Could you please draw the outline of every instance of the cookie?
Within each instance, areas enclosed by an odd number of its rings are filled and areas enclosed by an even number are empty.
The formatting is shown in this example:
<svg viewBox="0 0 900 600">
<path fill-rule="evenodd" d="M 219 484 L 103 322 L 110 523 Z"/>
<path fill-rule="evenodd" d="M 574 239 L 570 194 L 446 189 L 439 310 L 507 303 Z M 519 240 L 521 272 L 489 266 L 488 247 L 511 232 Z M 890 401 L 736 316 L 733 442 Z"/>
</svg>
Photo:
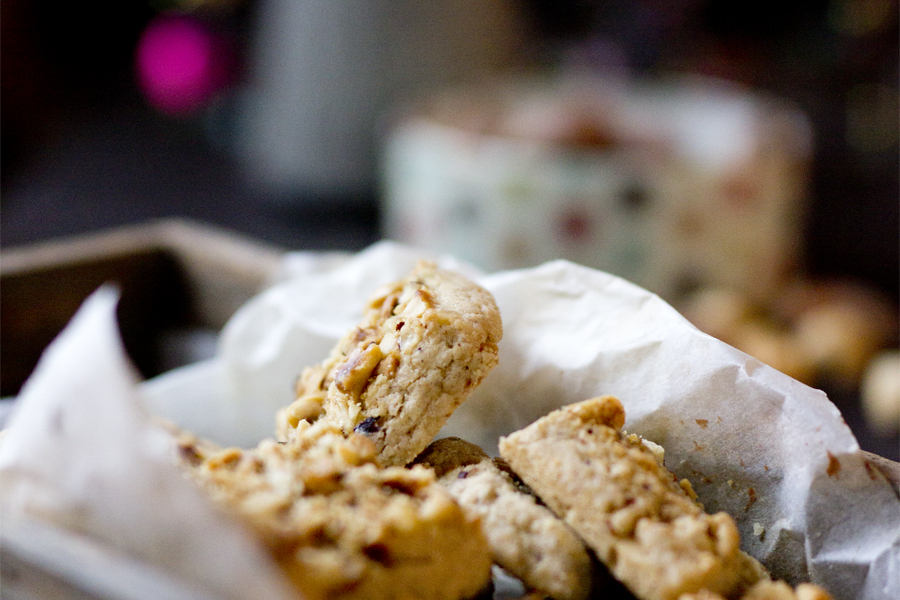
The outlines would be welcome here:
<svg viewBox="0 0 900 600">
<path fill-rule="evenodd" d="M 221 449 L 186 436 L 179 438 L 180 460 L 190 477 L 206 490 L 216 504 L 241 519 L 252 528 L 306 599 L 321 600 L 338 597 L 350 599 L 430 598 L 447 600 L 473 597 L 490 584 L 492 563 L 489 548 L 476 519 L 464 512 L 444 488 L 436 483 L 433 471 L 426 468 L 378 467 L 374 443 L 361 435 L 346 436 L 331 422 L 321 421 L 313 425 L 301 424 L 288 444 L 266 439 L 253 450 Z"/>
<path fill-rule="evenodd" d="M 552 510 L 564 519 L 588 544 L 613 575 L 642 600 L 675 600 L 682 594 L 708 590 L 729 598 L 737 597 L 766 573 L 757 561 L 741 551 L 739 534 L 733 519 L 725 513 L 705 514 L 687 480 L 680 482 L 660 462 L 656 451 L 636 436 L 620 432 L 626 418 L 621 403 L 615 397 L 607 396 L 569 405 L 551 413 L 527 427 L 500 440 L 500 454 Z"/>
<path fill-rule="evenodd" d="M 816 585 L 806 583 L 798 585 L 796 589 L 782 581 L 775 581 L 768 579 L 762 579 L 751 587 L 739 600 L 833 600 L 828 592 Z M 723 596 L 705 590 L 701 592 L 681 595 L 678 600 L 726 600 Z"/>
<path fill-rule="evenodd" d="M 367 304 L 360 324 L 342 338 L 324 363 L 303 371 L 297 386 L 297 400 L 278 414 L 278 439 L 288 439 L 299 422 L 323 418 L 338 425 L 345 434 L 359 433 L 373 440 L 382 465 L 407 465 L 428 445 L 453 412 L 496 364 L 502 327 L 498 308 L 491 294 L 465 277 L 422 261 L 408 277 L 377 292 Z"/>
<path fill-rule="evenodd" d="M 807 583 L 799 584 L 794 590 L 786 583 L 782 581 L 762 580 L 756 584 L 743 596 L 741 600 L 833 600 L 829 593 L 822 588 L 816 585 Z"/>
<path fill-rule="evenodd" d="M 446 438 L 433 442 L 415 462 L 431 466 L 439 477 L 438 482 L 445 486 L 464 509 L 481 519 L 483 529 L 497 564 L 521 580 L 527 587 L 559 600 L 584 600 L 591 590 L 592 565 L 588 551 L 575 533 L 548 509 L 537 502 L 534 497 L 519 490 L 510 474 L 498 468 L 494 461 L 476 445 L 457 438 Z"/>
</svg>

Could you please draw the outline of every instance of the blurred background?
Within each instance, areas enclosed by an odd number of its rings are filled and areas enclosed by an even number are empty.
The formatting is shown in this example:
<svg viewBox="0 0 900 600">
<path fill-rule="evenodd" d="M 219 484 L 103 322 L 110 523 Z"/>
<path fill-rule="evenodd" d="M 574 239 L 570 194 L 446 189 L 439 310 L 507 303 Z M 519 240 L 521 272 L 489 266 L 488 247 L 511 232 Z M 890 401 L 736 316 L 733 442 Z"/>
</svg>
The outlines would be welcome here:
<svg viewBox="0 0 900 600">
<path fill-rule="evenodd" d="M 827 389 L 853 426 L 866 431 L 864 447 L 897 459 L 898 402 L 897 314 L 900 243 L 898 205 L 898 9 L 896 0 L 806 0 L 794 3 L 691 0 L 451 0 L 440 2 L 369 0 L 179 0 L 65 4 L 2 0 L 0 243 L 5 248 L 161 217 L 183 217 L 221 226 L 288 249 L 358 250 L 384 237 L 453 252 L 487 269 L 525 266 L 561 256 L 622 275 L 665 297 L 702 328 L 802 380 Z"/>
</svg>

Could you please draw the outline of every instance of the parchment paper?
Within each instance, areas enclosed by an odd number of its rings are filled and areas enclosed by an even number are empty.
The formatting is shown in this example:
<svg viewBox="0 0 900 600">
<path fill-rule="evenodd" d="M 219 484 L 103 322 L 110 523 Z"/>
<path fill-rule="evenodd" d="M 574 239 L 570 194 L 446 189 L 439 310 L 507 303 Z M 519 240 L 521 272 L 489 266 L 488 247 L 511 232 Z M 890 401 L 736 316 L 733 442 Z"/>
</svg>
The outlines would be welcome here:
<svg viewBox="0 0 900 600">
<path fill-rule="evenodd" d="M 0 449 L 0 515 L 5 523 L 23 519 L 39 520 L 99 541 L 175 575 L 199 597 L 280 600 L 296 598 L 266 552 L 244 528 L 215 511 L 199 490 L 176 470 L 170 457 L 170 439 L 156 427 L 143 407 L 135 373 L 122 348 L 114 312 L 119 293 L 106 286 L 91 295 L 64 331 L 48 348 L 23 389 Z"/>
<path fill-rule="evenodd" d="M 608 393 L 621 398 L 627 413 L 626 429 L 665 446 L 667 467 L 690 480 L 708 511 L 726 510 L 737 519 L 745 549 L 763 561 L 774 576 L 795 582 L 810 580 L 822 584 L 838 598 L 897 598 L 900 592 L 900 499 L 878 470 L 867 464 L 851 431 L 827 397 L 696 329 L 660 298 L 620 278 L 561 260 L 535 268 L 477 276 L 472 268 L 459 265 L 495 295 L 505 325 L 498 366 L 450 420 L 441 435 L 458 435 L 495 453 L 498 438 L 528 424 L 558 406 Z M 293 385 L 301 367 L 321 361 L 338 337 L 357 322 L 365 296 L 381 284 L 403 276 L 423 254 L 389 242 L 381 242 L 325 273 L 297 274 L 241 308 L 222 333 L 221 356 L 234 402 L 247 406 L 265 406 L 267 414 L 291 401 Z"/>
<path fill-rule="evenodd" d="M 900 592 L 900 499 L 878 470 L 867 464 L 853 435 L 825 395 L 698 331 L 659 298 L 621 279 L 560 260 L 536 268 L 484 275 L 448 257 L 436 257 L 439 263 L 467 272 L 495 294 L 505 324 L 499 365 L 452 418 L 441 434 L 461 436 L 494 453 L 498 437 L 526 425 L 555 407 L 605 393 L 617 394 L 627 409 L 626 429 L 665 446 L 667 467 L 691 481 L 708 511 L 726 510 L 737 519 L 746 550 L 761 559 L 775 576 L 794 582 L 812 579 L 840 599 L 897 598 Z M 361 253 L 317 267 L 311 255 L 293 256 L 285 279 L 241 308 L 222 332 L 218 358 L 172 372 L 142 386 L 150 410 L 220 442 L 248 446 L 274 433 L 274 411 L 292 401 L 293 384 L 301 369 L 323 359 L 339 336 L 356 323 L 366 297 L 379 285 L 404 276 L 424 253 L 384 241 Z M 22 469 L 23 454 L 4 442 L 0 450 L 4 501 L 9 474 Z M 68 357 L 77 371 L 88 361 L 83 354 Z M 130 388 L 104 391 L 109 403 Z M 32 459 L 26 466 L 49 478 Z M 151 503 L 141 515 L 159 507 Z M 118 522 L 105 527 L 110 534 Z"/>
</svg>

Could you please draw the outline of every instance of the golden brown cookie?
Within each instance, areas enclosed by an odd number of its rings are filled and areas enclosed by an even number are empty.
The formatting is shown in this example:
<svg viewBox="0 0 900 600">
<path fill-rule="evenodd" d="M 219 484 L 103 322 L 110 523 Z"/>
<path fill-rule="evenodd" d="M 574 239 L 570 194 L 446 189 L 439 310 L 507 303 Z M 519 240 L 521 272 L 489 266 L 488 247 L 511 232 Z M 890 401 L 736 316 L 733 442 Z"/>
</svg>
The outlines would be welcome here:
<svg viewBox="0 0 900 600">
<path fill-rule="evenodd" d="M 338 425 L 345 434 L 356 433 L 364 435 L 375 443 L 380 461 L 385 465 L 407 465 L 428 445 L 453 412 L 496 364 L 502 329 L 499 311 L 491 294 L 462 275 L 437 268 L 434 264 L 422 261 L 408 277 L 377 292 L 367 304 L 361 323 L 340 340 L 326 361 L 303 372 L 297 387 L 297 400 L 278 414 L 278 437 L 287 440 L 300 420 L 312 421 L 321 417 Z"/>
<path fill-rule="evenodd" d="M 438 482 L 445 486 L 464 509 L 479 517 L 496 562 L 530 588 L 559 600 L 584 600 L 591 590 L 591 561 L 587 549 L 577 535 L 547 508 L 537 503 L 534 497 L 519 491 L 509 474 L 497 467 L 489 456 L 476 445 L 457 438 L 445 438 L 432 443 L 415 462 L 434 467 L 439 477 Z"/>
<path fill-rule="evenodd" d="M 565 520 L 589 545 L 614 576 L 642 600 L 676 600 L 681 594 L 708 590 L 730 598 L 739 595 L 766 574 L 761 565 L 740 550 L 739 534 L 733 519 L 725 513 L 706 514 L 697 502 L 688 481 L 679 482 L 661 463 L 651 448 L 636 436 L 621 433 L 625 418 L 622 405 L 615 397 L 607 396 L 569 405 L 551 413 L 522 430 L 500 440 L 500 452 L 510 465 L 553 511 Z"/>
<path fill-rule="evenodd" d="M 806 583 L 798 585 L 796 589 L 782 581 L 775 581 L 768 579 L 763 579 L 754 584 L 739 600 L 833 600 L 829 593 L 819 586 Z M 678 600 L 726 600 L 723 596 L 706 590 L 700 592 L 681 595 Z"/>
<path fill-rule="evenodd" d="M 457 599 L 473 597 L 490 582 L 491 554 L 477 520 L 466 514 L 436 481 L 430 468 L 377 467 L 375 445 L 362 435 L 345 436 L 333 423 L 322 421 L 313 425 L 301 424 L 288 444 L 267 440 L 253 450 L 223 449 L 182 436 L 179 441 L 181 459 L 191 478 L 210 494 L 214 502 L 250 525 L 307 600 L 321 600 L 338 597 L 352 599 L 422 598 Z"/>
</svg>

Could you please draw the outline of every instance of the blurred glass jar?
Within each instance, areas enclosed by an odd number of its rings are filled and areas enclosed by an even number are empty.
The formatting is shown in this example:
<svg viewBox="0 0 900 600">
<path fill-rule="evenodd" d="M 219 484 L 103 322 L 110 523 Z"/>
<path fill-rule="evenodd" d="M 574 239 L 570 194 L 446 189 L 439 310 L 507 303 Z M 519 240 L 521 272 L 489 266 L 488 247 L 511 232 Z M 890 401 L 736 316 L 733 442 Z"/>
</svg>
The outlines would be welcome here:
<svg viewBox="0 0 900 600">
<path fill-rule="evenodd" d="M 671 300 L 701 286 L 715 284 L 745 292 L 755 298 L 767 296 L 798 265 L 812 138 L 807 119 L 795 106 L 722 82 L 684 76 L 650 83 L 573 76 L 499 83 L 490 87 L 449 90 L 401 114 L 395 121 L 383 155 L 384 234 L 392 239 L 454 254 L 488 270 L 530 266 L 561 257 L 619 275 Z"/>
</svg>

